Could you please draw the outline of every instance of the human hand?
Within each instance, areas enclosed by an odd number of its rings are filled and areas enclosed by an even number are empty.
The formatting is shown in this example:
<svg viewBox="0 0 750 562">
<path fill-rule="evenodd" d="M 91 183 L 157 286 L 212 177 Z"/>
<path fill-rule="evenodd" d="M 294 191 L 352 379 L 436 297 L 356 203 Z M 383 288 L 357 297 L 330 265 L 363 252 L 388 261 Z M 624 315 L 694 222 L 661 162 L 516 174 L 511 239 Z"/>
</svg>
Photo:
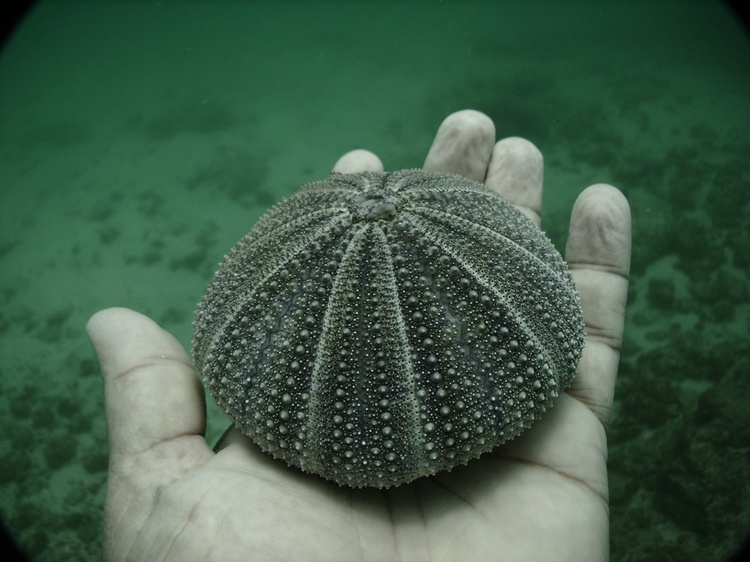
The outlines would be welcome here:
<svg viewBox="0 0 750 562">
<path fill-rule="evenodd" d="M 573 208 L 566 257 L 580 295 L 586 326 L 586 345 L 573 383 L 543 418 L 520 436 L 464 466 L 391 489 L 348 489 L 289 467 L 262 452 L 236 430 L 229 431 L 216 454 L 205 441 L 205 403 L 202 387 L 186 352 L 173 337 L 144 316 L 126 309 L 107 309 L 93 316 L 87 326 L 103 374 L 110 447 L 109 477 L 105 511 L 105 559 L 110 560 L 496 560 L 604 560 L 608 558 L 608 500 L 605 427 L 610 413 L 622 334 L 630 254 L 630 216 L 626 199 L 613 187 L 598 184 L 583 191 Z M 424 166 L 429 171 L 452 171 L 486 183 L 539 225 L 542 189 L 542 156 L 534 146 L 520 138 L 494 142 L 494 126 L 488 117 L 471 110 L 450 115 L 440 128 Z M 358 150 L 341 157 L 334 169 L 341 172 L 382 171 L 383 166 L 373 153 Z"/>
</svg>

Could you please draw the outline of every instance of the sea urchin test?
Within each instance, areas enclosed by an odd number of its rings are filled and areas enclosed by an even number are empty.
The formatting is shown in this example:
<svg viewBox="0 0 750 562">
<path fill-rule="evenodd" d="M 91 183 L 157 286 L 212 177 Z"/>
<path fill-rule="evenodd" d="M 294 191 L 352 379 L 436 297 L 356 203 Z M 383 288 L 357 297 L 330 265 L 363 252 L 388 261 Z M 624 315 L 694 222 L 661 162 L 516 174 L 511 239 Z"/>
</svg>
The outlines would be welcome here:
<svg viewBox="0 0 750 562">
<path fill-rule="evenodd" d="M 224 258 L 196 312 L 193 347 L 195 361 L 206 387 L 237 427 L 267 453 L 303 470 L 347 486 L 387 488 L 462 465 L 514 437 L 533 424 L 571 382 L 583 348 L 584 334 L 579 299 L 566 264 L 545 235 L 521 213 L 485 186 L 454 174 L 408 170 L 392 173 L 332 174 L 328 179 L 308 184 L 270 209 Z"/>
</svg>

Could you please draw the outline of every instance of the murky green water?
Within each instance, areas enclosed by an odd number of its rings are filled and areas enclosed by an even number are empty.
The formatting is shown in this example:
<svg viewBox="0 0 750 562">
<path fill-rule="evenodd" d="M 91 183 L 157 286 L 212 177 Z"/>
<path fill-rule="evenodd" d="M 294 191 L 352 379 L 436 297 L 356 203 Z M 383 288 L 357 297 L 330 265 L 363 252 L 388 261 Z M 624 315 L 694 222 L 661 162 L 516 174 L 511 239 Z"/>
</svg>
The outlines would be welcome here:
<svg viewBox="0 0 750 562">
<path fill-rule="evenodd" d="M 441 119 L 455 110 L 474 107 L 494 118 L 499 136 L 523 136 L 536 143 L 546 157 L 544 229 L 563 248 L 571 203 L 585 186 L 604 181 L 620 187 L 631 203 L 633 218 L 633 265 L 625 338 L 613 418 L 609 428 L 612 560 L 723 560 L 740 544 L 750 526 L 750 344 L 747 337 L 750 314 L 750 171 L 750 48 L 747 35 L 721 2 L 434 2 L 40 2 L 20 27 L 0 57 L 0 516 L 33 560 L 96 560 L 101 558 L 100 533 L 107 460 L 101 381 L 83 327 L 89 315 L 105 306 L 128 306 L 150 315 L 188 346 L 193 310 L 221 257 L 267 208 L 305 182 L 325 177 L 340 154 L 360 146 L 378 153 L 389 170 L 420 166 Z M 227 422 L 211 409 L 208 436 L 212 442 Z"/>
</svg>

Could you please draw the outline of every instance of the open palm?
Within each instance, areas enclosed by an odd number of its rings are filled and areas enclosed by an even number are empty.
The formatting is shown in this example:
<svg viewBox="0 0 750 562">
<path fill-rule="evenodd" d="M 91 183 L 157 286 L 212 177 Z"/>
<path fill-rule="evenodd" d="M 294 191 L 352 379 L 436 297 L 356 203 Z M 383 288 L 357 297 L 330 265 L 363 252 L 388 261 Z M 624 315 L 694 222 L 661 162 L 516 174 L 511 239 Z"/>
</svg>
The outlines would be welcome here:
<svg viewBox="0 0 750 562">
<path fill-rule="evenodd" d="M 573 208 L 566 257 L 582 300 L 587 338 L 575 381 L 542 420 L 519 437 L 461 468 L 386 490 L 345 488 L 289 467 L 263 453 L 236 430 L 229 431 L 216 454 L 205 441 L 205 404 L 202 388 L 185 351 L 173 337 L 144 316 L 126 309 L 107 309 L 93 316 L 87 327 L 101 364 L 104 381 L 110 446 L 110 469 L 105 514 L 105 555 L 108 560 L 510 560 L 605 560 L 608 556 L 608 505 L 605 428 L 611 405 L 621 341 L 630 253 L 630 222 L 628 204 L 617 189 L 600 184 L 584 190 Z M 539 224 L 542 189 L 542 157 L 532 144 L 517 138 L 494 142 L 494 125 L 484 114 L 464 110 L 445 119 L 425 163 L 425 170 L 457 172 L 493 188 Z M 371 152 L 355 151 L 341 158 L 334 169 L 341 172 L 382 171 L 382 163 Z"/>
</svg>

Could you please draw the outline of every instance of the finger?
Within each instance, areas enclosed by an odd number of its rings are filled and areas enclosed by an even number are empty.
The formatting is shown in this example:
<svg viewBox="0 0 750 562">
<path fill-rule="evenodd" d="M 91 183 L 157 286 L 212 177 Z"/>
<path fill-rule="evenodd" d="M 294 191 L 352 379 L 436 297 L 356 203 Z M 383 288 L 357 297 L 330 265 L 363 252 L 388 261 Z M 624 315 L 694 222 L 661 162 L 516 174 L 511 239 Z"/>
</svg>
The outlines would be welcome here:
<svg viewBox="0 0 750 562">
<path fill-rule="evenodd" d="M 542 201 L 543 179 L 543 158 L 541 152 L 530 141 L 517 137 L 510 137 L 502 140 L 495 144 L 491 155 L 485 183 L 489 188 L 501 195 L 539 226 Z"/>
<path fill-rule="evenodd" d="M 576 377 L 568 392 L 589 406 L 605 425 L 610 415 L 622 341 L 631 251 L 631 231 L 630 208 L 624 195 L 614 187 L 598 183 L 583 191 L 574 205 L 566 251 L 566 259 L 581 299 L 586 332 L 586 342 Z"/>
<path fill-rule="evenodd" d="M 183 348 L 174 337 L 145 316 L 125 308 L 113 308 L 98 312 L 88 321 L 87 330 L 100 362 L 104 384 L 110 451 L 113 456 L 137 454 L 152 448 L 157 444 L 185 436 L 202 436 L 205 430 L 206 415 L 202 387 Z"/>
<path fill-rule="evenodd" d="M 477 182 L 484 182 L 493 147 L 495 136 L 495 128 L 491 119 L 482 113 L 472 110 L 464 110 L 449 115 L 443 122 L 439 128 L 434 141 L 423 166 L 425 171 L 449 172 L 460 174 Z"/>
<path fill-rule="evenodd" d="M 342 174 L 368 172 L 381 172 L 385 169 L 379 158 L 373 153 L 369 151 L 361 149 L 356 149 L 345 154 L 334 164 L 333 172 L 342 173 Z"/>
</svg>

